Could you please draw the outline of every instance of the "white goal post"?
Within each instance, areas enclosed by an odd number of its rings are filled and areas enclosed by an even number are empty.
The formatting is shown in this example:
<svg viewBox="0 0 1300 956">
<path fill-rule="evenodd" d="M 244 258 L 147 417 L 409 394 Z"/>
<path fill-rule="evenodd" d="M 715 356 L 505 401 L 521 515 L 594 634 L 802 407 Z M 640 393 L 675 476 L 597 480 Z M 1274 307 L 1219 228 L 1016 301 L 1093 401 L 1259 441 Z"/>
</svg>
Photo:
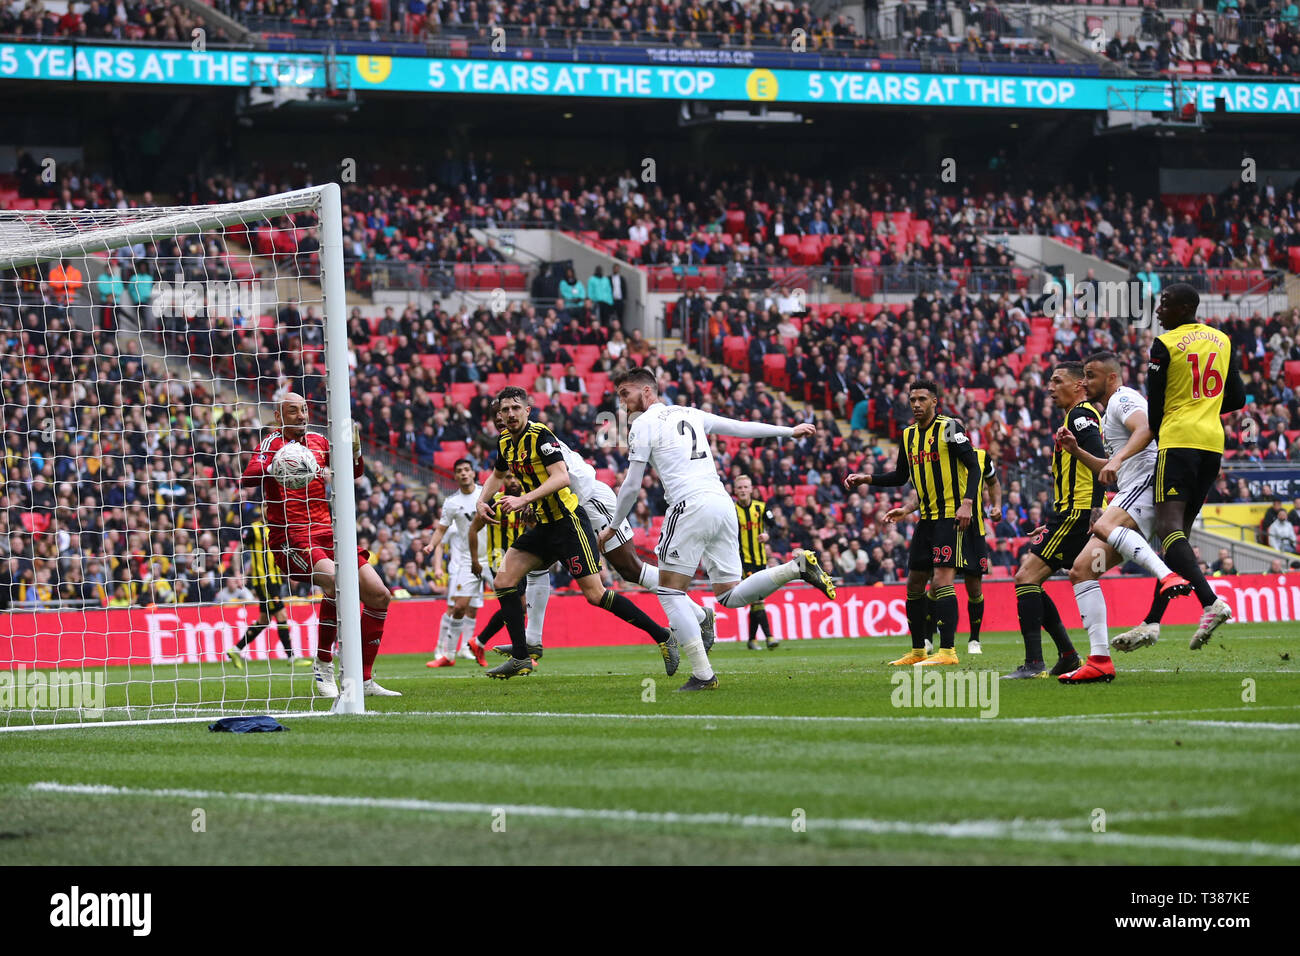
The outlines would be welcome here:
<svg viewBox="0 0 1300 956">
<path fill-rule="evenodd" d="M 7 514 L 0 515 L 0 584 L 12 588 L 0 614 L 0 729 L 163 720 L 193 720 L 252 713 L 364 712 L 356 507 L 351 470 L 352 422 L 340 187 L 332 184 L 221 205 L 82 210 L 0 210 L 0 320 L 17 317 L 17 328 L 0 330 L 0 493 L 9 492 Z M 332 456 L 331 507 L 334 537 L 341 681 L 337 700 L 318 696 L 312 675 L 291 665 L 315 654 L 301 616 L 311 611 L 304 601 L 279 634 L 274 618 L 238 667 L 211 635 L 242 636 L 257 607 L 216 604 L 210 596 L 214 573 L 228 590 L 251 558 L 227 524 L 212 528 L 210 516 L 225 512 L 249 446 L 230 452 L 236 440 L 268 425 L 267 411 L 302 368 L 323 359 L 323 413 Z M 291 355 L 251 355 L 215 346 L 277 334 L 276 314 L 301 314 L 322 325 L 319 344 L 306 349 L 310 322 L 303 322 Z M 170 654 L 159 654 L 161 626 L 132 624 L 126 658 L 99 628 L 115 612 L 141 619 L 160 606 L 178 622 Z M 109 699 L 68 701 L 56 693 L 54 669 L 82 670 L 113 691 Z M 95 534 L 86 531 L 84 487 L 99 479 Z M 81 635 L 50 630 L 78 613 L 88 624 Z M 129 385 L 146 406 L 104 400 Z M 95 551 L 96 534 L 125 547 L 125 552 Z M 105 569 L 126 562 L 127 587 Z M 179 627 L 193 616 L 186 658 Z M 59 379 L 65 368 L 89 370 L 85 379 Z M 232 513 L 245 515 L 256 506 L 238 499 Z M 112 448 L 120 463 L 107 468 L 104 448 Z M 93 587 L 87 569 L 109 578 Z M 12 528 L 8 513 L 21 513 L 23 525 Z M 120 471 L 120 490 L 107 482 Z"/>
</svg>

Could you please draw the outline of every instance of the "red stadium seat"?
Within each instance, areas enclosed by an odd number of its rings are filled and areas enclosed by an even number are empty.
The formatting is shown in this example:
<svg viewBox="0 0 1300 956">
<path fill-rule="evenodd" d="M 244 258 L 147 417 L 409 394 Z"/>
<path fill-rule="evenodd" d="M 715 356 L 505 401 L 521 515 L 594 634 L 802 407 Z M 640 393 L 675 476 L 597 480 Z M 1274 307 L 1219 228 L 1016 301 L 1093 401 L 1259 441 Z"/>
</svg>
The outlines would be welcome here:
<svg viewBox="0 0 1300 956">
<path fill-rule="evenodd" d="M 763 358 L 763 379 L 766 384 L 784 391 L 789 390 L 789 382 L 786 365 L 786 356 L 779 354 L 765 354 Z"/>
<path fill-rule="evenodd" d="M 749 371 L 748 349 L 745 337 L 737 336 L 729 336 L 723 339 L 723 362 L 727 367 L 741 371 Z"/>
<path fill-rule="evenodd" d="M 1294 389 L 1300 386 L 1300 360 L 1286 361 L 1284 367 L 1284 375 L 1287 386 Z"/>
</svg>

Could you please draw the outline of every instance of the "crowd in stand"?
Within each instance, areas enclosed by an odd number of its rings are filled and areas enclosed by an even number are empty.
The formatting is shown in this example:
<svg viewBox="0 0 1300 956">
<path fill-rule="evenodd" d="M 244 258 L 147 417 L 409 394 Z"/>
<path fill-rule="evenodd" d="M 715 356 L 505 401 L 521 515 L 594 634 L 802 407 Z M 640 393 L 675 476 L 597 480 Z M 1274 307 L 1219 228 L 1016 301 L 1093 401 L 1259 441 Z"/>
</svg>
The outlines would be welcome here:
<svg viewBox="0 0 1300 956">
<path fill-rule="evenodd" d="M 1038 300 L 1018 291 L 930 290 L 894 312 L 795 316 L 749 288 L 686 296 L 676 307 L 681 316 L 703 315 L 709 337 L 746 336 L 751 372 L 715 369 L 658 351 L 593 294 L 590 278 L 571 275 L 551 304 L 513 303 L 503 311 L 391 310 L 373 327 L 355 312 L 348 331 L 354 358 L 354 415 L 375 445 L 394 447 L 427 466 L 446 445 L 464 449 L 480 469 L 492 462 L 495 435 L 485 416 L 493 376 L 529 376 L 529 389 L 546 398 L 538 414 L 616 481 L 626 463 L 596 417 L 614 411 L 611 394 L 586 382 L 635 362 L 660 370 L 666 396 L 735 417 L 793 423 L 797 412 L 764 381 L 765 356 L 782 349 L 791 393 L 826 392 L 850 426 L 845 436 L 828 424 L 817 439 L 793 444 L 717 442 L 718 467 L 729 477 L 746 472 L 774 503 L 773 554 L 815 546 L 850 580 L 894 580 L 902 571 L 910 526 L 884 523 L 891 495 L 844 495 L 840 480 L 849 471 L 888 468 L 893 458 L 868 433 L 894 435 L 910 421 L 905 386 L 921 373 L 941 383 L 943 410 L 958 416 L 1004 469 L 1006 514 L 994 517 L 997 568 L 1013 568 L 1024 536 L 1048 514 L 1044 483 L 1057 419 L 1042 387 L 1050 364 L 1109 347 L 1120 352 L 1129 385 L 1143 387 L 1149 333 L 1112 320 L 1060 321 L 1045 330 Z M 72 263 L 0 288 L 4 361 L 0 367 L 5 437 L 0 525 L 0 600 L 20 581 L 24 599 L 86 598 L 138 602 L 203 599 L 219 592 L 254 502 L 240 502 L 233 481 L 259 433 L 255 407 L 215 407 L 203 381 L 227 366 L 269 398 L 292 388 L 323 406 L 322 325 L 316 305 L 287 302 L 267 325 L 139 320 L 164 335 L 170 351 L 205 358 L 203 377 L 187 383 L 157 379 L 129 337 L 121 355 L 98 310 L 88 322 L 69 323 L 69 313 L 87 301 L 80 288 L 139 307 L 149 299 L 130 290 L 179 268 L 188 276 L 218 277 L 220 243 L 210 235 L 124 250 L 73 286 Z M 711 230 L 733 202 L 744 211 L 750 231 L 837 229 L 845 244 L 893 238 L 873 225 L 871 212 L 907 210 L 930 217 L 932 236 L 947 236 L 960 256 L 966 232 L 977 223 L 1060 235 L 1066 230 L 1108 257 L 1166 262 L 1175 240 L 1197 235 L 1267 255 L 1294 235 L 1294 196 L 1269 188 L 1229 191 L 1181 219 L 1131 197 L 1022 192 L 947 202 L 911 183 L 868 178 L 843 190 L 791 177 L 699 183 L 680 192 L 625 190 L 617 179 L 567 190 L 537 174 L 527 194 L 571 202 L 575 226 L 630 217 L 653 233 L 671 221 Z M 1249 405 L 1228 420 L 1231 457 L 1299 461 L 1300 401 L 1287 362 L 1300 361 L 1300 311 L 1224 321 L 1243 361 Z M 362 488 L 359 536 L 392 581 L 414 594 L 436 588 L 427 561 L 411 543 L 436 512 L 437 495 L 375 465 Z M 441 182 L 420 197 L 398 190 L 350 190 L 346 213 L 358 230 L 430 228 L 402 209 L 464 209 L 441 195 Z M 109 182 L 83 179 L 61 183 L 71 199 L 104 207 L 126 202 Z M 245 198 L 277 186 L 206 181 L 191 198 Z M 658 489 L 648 482 L 632 520 L 646 530 L 664 510 Z M 1250 490 L 1223 480 L 1211 500 L 1249 500 Z M 469 248 L 472 237 L 454 217 L 441 235 Z M 464 162 L 446 178 L 464 183 L 474 162 Z M 482 181 L 496 197 L 499 177 Z M 455 386 L 475 386 L 463 402 Z"/>
<path fill-rule="evenodd" d="M 71 1 L 61 13 L 50 10 L 42 0 L 0 0 L 0 35 L 52 40 L 104 39 L 180 43 L 191 44 L 195 27 L 204 27 L 213 42 L 228 40 L 223 30 L 212 28 L 198 15 L 178 4 L 147 0 L 94 0 L 88 3 Z"/>
<path fill-rule="evenodd" d="M 531 0 L 412 0 L 383 6 L 360 1 L 334 4 L 325 0 L 217 0 L 215 6 L 255 26 L 269 19 L 288 22 L 305 31 L 360 35 L 384 30 L 380 22 L 386 8 L 391 16 L 389 31 L 419 39 L 449 35 L 486 37 L 493 27 L 503 27 L 511 37 L 530 42 L 600 42 L 638 44 L 671 44 L 686 47 L 786 45 L 797 28 L 806 31 L 809 49 L 859 48 L 864 44 L 847 17 L 814 17 L 806 3 L 740 2 L 736 0 L 689 0 L 668 4 L 644 0 L 617 0 L 538 2 Z"/>
<path fill-rule="evenodd" d="M 1144 4 L 1138 32 L 1130 35 L 1115 35 L 1105 44 L 1106 57 L 1140 72 L 1167 71 L 1185 66 L 1196 71 L 1227 76 L 1250 75 L 1293 76 L 1300 74 L 1300 7 L 1292 0 L 1253 3 L 1249 0 L 1222 0 L 1208 10 L 1199 2 L 1185 18 L 1167 19 L 1152 0 Z"/>
</svg>

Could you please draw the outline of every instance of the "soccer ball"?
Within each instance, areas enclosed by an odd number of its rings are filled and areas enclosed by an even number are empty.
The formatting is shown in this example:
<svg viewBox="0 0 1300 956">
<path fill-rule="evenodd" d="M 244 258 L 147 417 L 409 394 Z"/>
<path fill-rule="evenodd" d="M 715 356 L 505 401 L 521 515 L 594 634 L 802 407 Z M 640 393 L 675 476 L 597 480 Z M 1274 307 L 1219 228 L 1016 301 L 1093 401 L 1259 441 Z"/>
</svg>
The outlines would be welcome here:
<svg viewBox="0 0 1300 956">
<path fill-rule="evenodd" d="M 285 487 L 291 489 L 303 489 L 316 478 L 321 467 L 315 453 L 305 445 L 297 442 L 286 442 L 276 453 L 270 467 L 270 474 Z"/>
</svg>

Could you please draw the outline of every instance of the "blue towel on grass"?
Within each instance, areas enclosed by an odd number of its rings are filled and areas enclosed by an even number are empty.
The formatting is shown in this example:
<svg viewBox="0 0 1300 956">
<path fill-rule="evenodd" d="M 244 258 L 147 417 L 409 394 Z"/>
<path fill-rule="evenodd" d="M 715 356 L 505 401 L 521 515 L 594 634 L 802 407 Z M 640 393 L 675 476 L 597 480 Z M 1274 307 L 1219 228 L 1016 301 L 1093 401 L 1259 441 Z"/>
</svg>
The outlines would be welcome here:
<svg viewBox="0 0 1300 956">
<path fill-rule="evenodd" d="M 247 717 L 230 717 L 221 719 L 210 725 L 208 729 L 213 732 L 250 733 L 283 731 L 289 729 L 270 716 L 263 715 Z"/>
</svg>

